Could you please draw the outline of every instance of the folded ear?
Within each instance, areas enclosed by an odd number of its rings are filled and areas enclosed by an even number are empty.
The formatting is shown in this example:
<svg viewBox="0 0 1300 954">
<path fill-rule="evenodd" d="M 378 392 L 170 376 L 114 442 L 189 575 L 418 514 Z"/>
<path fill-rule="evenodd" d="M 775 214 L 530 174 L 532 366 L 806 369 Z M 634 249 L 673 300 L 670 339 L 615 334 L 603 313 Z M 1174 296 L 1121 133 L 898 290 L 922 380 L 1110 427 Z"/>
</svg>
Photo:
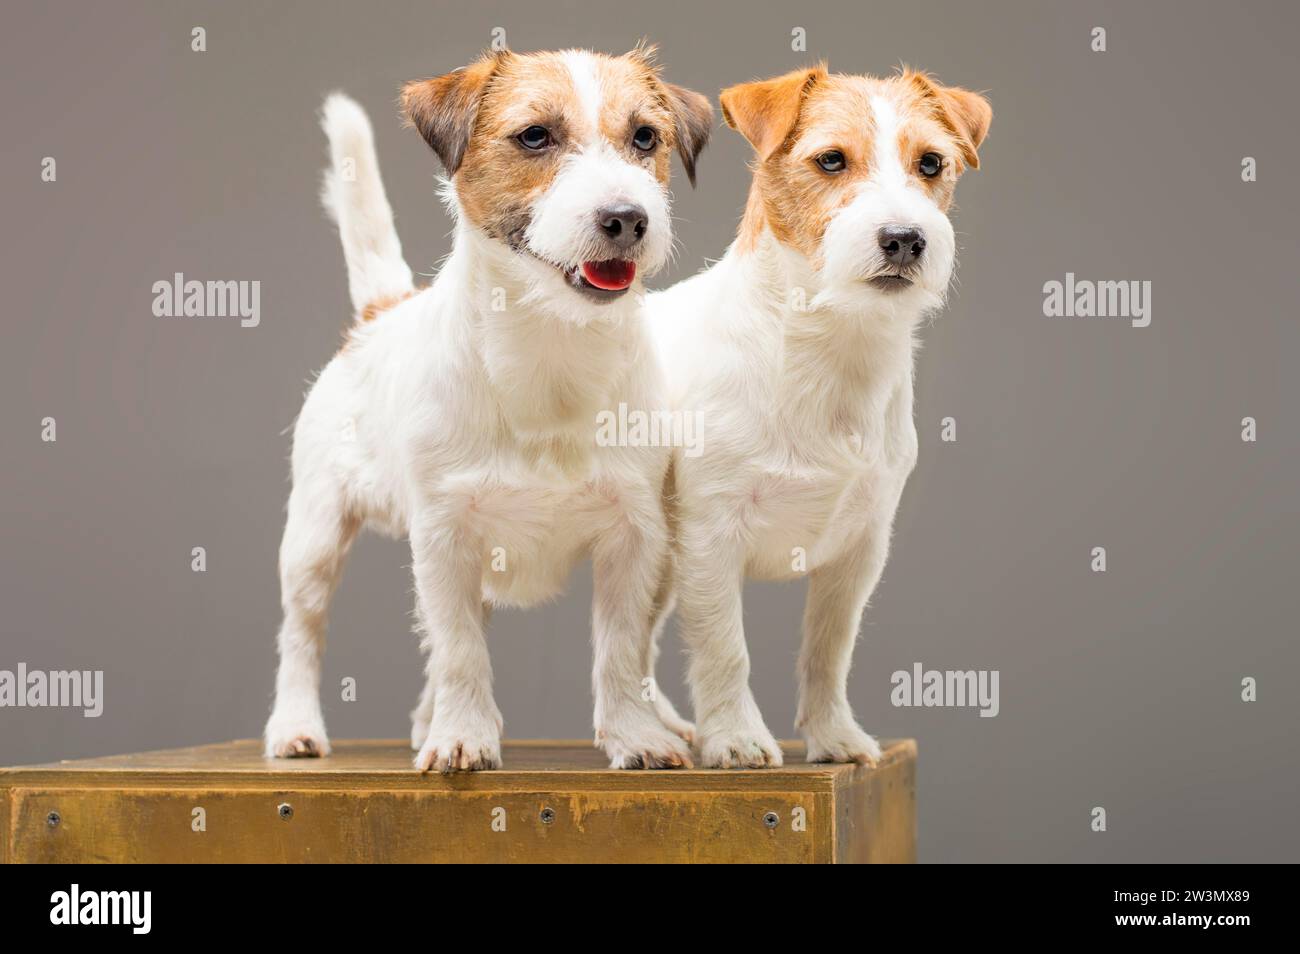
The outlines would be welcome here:
<svg viewBox="0 0 1300 954">
<path fill-rule="evenodd" d="M 756 151 L 760 160 L 765 161 L 782 145 L 797 123 L 803 100 L 809 90 L 827 76 L 825 65 L 791 72 L 777 78 L 732 86 L 721 93 L 720 102 L 726 123 L 744 135 Z"/>
<path fill-rule="evenodd" d="M 709 140 L 713 124 L 713 113 L 711 104 L 706 97 L 696 92 L 668 83 L 664 83 L 668 102 L 674 121 L 677 147 L 689 181 L 693 187 L 696 182 L 695 164 L 698 156 Z"/>
<path fill-rule="evenodd" d="M 408 124 L 416 128 L 436 153 L 449 175 L 454 175 L 459 168 L 468 145 L 483 92 L 489 81 L 510 54 L 506 51 L 487 54 L 472 64 L 439 77 L 405 84 L 401 94 L 402 108 Z"/>
<path fill-rule="evenodd" d="M 971 168 L 979 169 L 978 148 L 986 137 L 992 120 L 992 108 L 987 99 L 978 93 L 955 87 L 947 87 L 939 89 L 939 96 L 956 129 L 962 134 L 959 143 L 963 150 L 965 158 Z"/>
<path fill-rule="evenodd" d="M 940 120 L 954 133 L 966 163 L 972 168 L 979 169 L 978 148 L 986 137 L 992 120 L 992 107 L 984 96 L 962 88 L 943 86 L 924 73 L 913 73 L 909 76 L 916 87 L 923 95 L 933 98 L 936 103 Z"/>
</svg>

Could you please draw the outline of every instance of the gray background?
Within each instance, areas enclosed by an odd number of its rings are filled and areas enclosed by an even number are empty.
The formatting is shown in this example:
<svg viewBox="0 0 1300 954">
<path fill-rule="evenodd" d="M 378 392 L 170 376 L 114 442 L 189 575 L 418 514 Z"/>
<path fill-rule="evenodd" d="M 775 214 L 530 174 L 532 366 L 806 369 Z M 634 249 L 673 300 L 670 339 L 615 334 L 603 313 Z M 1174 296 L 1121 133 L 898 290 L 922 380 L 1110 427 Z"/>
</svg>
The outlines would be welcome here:
<svg viewBox="0 0 1300 954">
<path fill-rule="evenodd" d="M 426 274 L 447 250 L 448 220 L 434 198 L 435 157 L 395 116 L 398 84 L 467 63 L 501 25 L 517 50 L 582 45 L 620 53 L 644 34 L 661 44 L 669 78 L 704 92 L 825 57 L 838 71 L 885 72 L 903 61 L 989 93 L 996 115 L 979 170 L 958 187 L 961 269 L 950 307 L 925 332 L 918 382 L 919 467 L 904 497 L 892 556 L 858 648 L 850 697 L 869 731 L 920 740 L 921 857 L 928 861 L 1297 859 L 1297 530 L 1296 235 L 1295 8 L 1281 3 L 995 4 L 604 2 L 497 3 L 55 4 L 6 1 L 0 43 L 4 330 L 1 341 L 0 668 L 105 669 L 106 713 L 96 721 L 70 710 L 0 710 L 0 765 L 257 736 L 269 707 L 278 607 L 275 559 L 287 493 L 287 434 L 308 378 L 332 356 L 349 315 L 341 250 L 316 201 L 325 145 L 313 115 L 327 90 L 345 88 L 369 109 L 408 260 Z M 336 603 L 324 676 L 331 736 L 405 736 L 420 682 L 405 545 L 367 536 L 359 541 Z M 490 640 L 507 735 L 579 737 L 590 733 L 587 572 L 556 606 L 496 616 Z M 748 148 L 736 133 L 719 128 L 693 193 L 676 170 L 679 258 L 671 282 L 723 251 L 744 204 Z M 746 609 L 757 697 L 774 732 L 791 735 L 802 585 L 750 587 Z M 193 278 L 262 281 L 262 325 L 154 318 L 151 285 L 178 270 Z M 1153 324 L 1043 318 L 1041 285 L 1070 270 L 1082 278 L 1153 281 Z M 919 661 L 932 668 L 1001 670 L 1001 715 L 982 720 L 973 709 L 893 709 L 888 676 Z M 682 700 L 680 644 L 670 634 L 660 678 Z M 345 675 L 358 679 L 359 701 L 340 703 L 336 688 Z M 1258 157 L 1260 182 L 1240 182 L 1243 155 Z M 1090 28 L 1108 27 L 1109 52 L 1090 52 Z M 1243 676 L 1259 679 L 1259 702 L 1239 701 Z M 1109 572 L 1090 572 L 1090 549 L 1108 548 Z M 1244 415 L 1259 420 L 1258 444 L 1239 440 Z M 207 27 L 208 52 L 190 52 L 190 28 Z M 1109 832 L 1090 832 L 1091 807 L 1107 808 Z M 957 418 L 958 442 L 940 443 L 939 420 Z M 58 182 L 40 182 L 40 158 L 57 158 Z M 190 572 L 191 547 L 207 548 L 208 572 Z M 58 443 L 41 443 L 40 420 L 57 418 Z M 808 54 L 790 51 L 793 27 L 807 29 Z"/>
</svg>

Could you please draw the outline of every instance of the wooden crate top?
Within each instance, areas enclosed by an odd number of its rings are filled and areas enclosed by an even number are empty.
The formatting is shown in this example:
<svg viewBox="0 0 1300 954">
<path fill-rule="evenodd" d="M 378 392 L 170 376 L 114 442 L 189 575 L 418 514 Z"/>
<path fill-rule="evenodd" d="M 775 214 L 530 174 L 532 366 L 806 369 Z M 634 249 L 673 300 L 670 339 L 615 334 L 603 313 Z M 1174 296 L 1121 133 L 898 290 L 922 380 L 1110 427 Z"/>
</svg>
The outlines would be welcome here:
<svg viewBox="0 0 1300 954">
<path fill-rule="evenodd" d="M 726 790 L 831 792 L 893 764 L 917 758 L 914 739 L 882 741 L 882 760 L 876 769 L 853 765 L 805 763 L 803 743 L 782 742 L 786 764 L 780 769 L 742 770 L 612 770 L 604 755 L 587 740 L 515 740 L 502 743 L 504 769 L 451 775 L 419 774 L 411 767 L 412 752 L 406 742 L 395 740 L 339 740 L 331 755 L 322 759 L 269 760 L 262 757 L 260 740 L 242 740 L 191 747 L 0 769 L 0 788 L 223 787 L 268 789 L 301 788 L 431 789 L 453 791 L 695 791 Z"/>
</svg>

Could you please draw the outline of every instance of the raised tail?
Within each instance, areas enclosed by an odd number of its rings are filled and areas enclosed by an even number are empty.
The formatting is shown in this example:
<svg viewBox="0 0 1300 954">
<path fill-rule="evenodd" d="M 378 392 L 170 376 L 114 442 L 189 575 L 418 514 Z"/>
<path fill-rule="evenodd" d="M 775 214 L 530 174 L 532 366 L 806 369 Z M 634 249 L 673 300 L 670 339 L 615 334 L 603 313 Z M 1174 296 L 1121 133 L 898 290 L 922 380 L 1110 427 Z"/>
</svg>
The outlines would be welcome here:
<svg viewBox="0 0 1300 954">
<path fill-rule="evenodd" d="M 338 226 L 347 266 L 351 299 L 357 315 L 363 314 L 368 305 L 402 299 L 414 290 L 413 275 L 402 255 L 401 245 L 379 171 L 371 126 L 363 109 L 350 97 L 336 92 L 327 97 L 323 106 L 321 123 L 330 143 L 331 163 L 324 176 L 322 200 L 328 213 Z"/>
</svg>

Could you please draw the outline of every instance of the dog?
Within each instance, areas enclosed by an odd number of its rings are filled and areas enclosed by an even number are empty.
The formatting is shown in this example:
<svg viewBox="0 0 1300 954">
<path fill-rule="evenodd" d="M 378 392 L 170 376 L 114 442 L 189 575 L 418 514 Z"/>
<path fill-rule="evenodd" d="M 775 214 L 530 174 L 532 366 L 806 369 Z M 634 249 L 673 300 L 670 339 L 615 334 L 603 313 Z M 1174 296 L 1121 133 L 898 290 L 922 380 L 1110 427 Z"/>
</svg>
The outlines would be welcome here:
<svg viewBox="0 0 1300 954">
<path fill-rule="evenodd" d="M 674 587 L 704 767 L 779 767 L 782 751 L 765 724 L 749 685 L 750 664 L 742 623 L 743 579 L 810 579 L 798 665 L 798 726 L 810 761 L 875 763 L 880 747 L 856 722 L 845 693 L 852 651 L 866 604 L 882 575 L 899 498 L 918 457 L 913 415 L 913 362 L 921 319 L 942 306 L 955 261 L 955 234 L 947 216 L 958 176 L 974 167 L 993 114 L 986 98 L 909 69 L 887 79 L 831 73 L 823 65 L 729 88 L 720 97 L 725 122 L 745 136 L 755 151 L 752 186 L 737 237 L 723 258 L 709 269 L 649 298 L 648 309 L 673 406 L 701 416 L 703 454 L 674 456 L 666 496 L 676 528 Z"/>
<path fill-rule="evenodd" d="M 322 122 L 333 155 L 322 198 L 340 231 L 355 317 L 344 345 L 311 386 L 293 431 L 292 490 L 279 560 L 283 612 L 274 705 L 263 736 L 269 757 L 325 756 L 330 750 L 318 694 L 327 608 L 351 543 L 363 525 L 409 541 L 428 678 L 411 724 L 416 769 L 446 773 L 499 767 L 502 717 L 494 699 L 484 628 L 491 605 L 530 606 L 557 596 L 577 561 L 593 560 L 594 721 L 597 741 L 616 768 L 688 766 L 691 729 L 662 694 L 644 692 L 654 664 L 650 627 L 669 542 L 660 492 L 669 460 L 667 448 L 597 446 L 594 421 L 603 408 L 659 406 L 660 370 L 643 322 L 644 278 L 662 268 L 671 253 L 670 155 L 677 151 L 691 180 L 713 122 L 708 99 L 662 80 L 649 47 L 619 57 L 580 51 L 488 54 L 463 69 L 403 87 L 402 109 L 446 169 L 444 197 L 455 219 L 454 248 L 430 286 L 418 291 L 402 254 L 364 111 L 340 93 L 326 100 Z"/>
</svg>

